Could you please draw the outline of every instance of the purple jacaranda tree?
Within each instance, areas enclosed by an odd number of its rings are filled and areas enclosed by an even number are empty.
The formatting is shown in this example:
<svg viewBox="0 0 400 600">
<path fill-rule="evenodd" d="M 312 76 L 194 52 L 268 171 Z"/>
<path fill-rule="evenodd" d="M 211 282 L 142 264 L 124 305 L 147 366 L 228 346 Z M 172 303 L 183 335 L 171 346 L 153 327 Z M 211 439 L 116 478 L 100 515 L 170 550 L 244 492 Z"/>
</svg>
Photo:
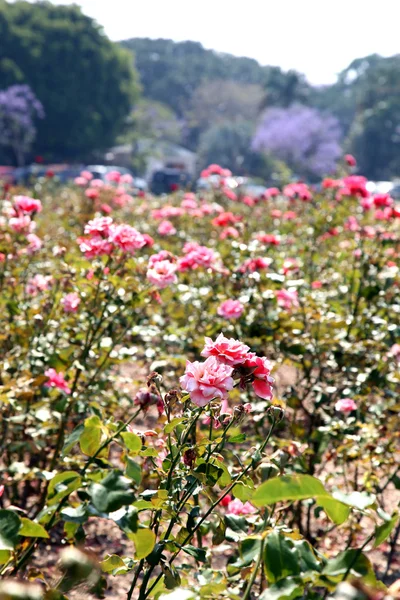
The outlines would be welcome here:
<svg viewBox="0 0 400 600">
<path fill-rule="evenodd" d="M 335 117 L 312 108 L 300 105 L 294 105 L 288 108 L 271 108 L 266 110 L 261 119 L 253 139 L 252 144 L 254 150 L 267 152 L 276 158 L 283 161 L 299 176 L 309 178 L 314 178 L 331 173 L 335 170 L 336 162 L 341 155 L 341 149 L 340 145 L 341 133 L 339 123 Z"/>
<path fill-rule="evenodd" d="M 35 119 L 44 118 L 44 111 L 41 103 L 28 85 L 13 85 L 0 92 L 0 145 L 10 148 L 14 155 L 16 161 L 19 166 L 23 165 L 25 160 L 26 155 L 30 150 L 36 135 Z"/>
</svg>

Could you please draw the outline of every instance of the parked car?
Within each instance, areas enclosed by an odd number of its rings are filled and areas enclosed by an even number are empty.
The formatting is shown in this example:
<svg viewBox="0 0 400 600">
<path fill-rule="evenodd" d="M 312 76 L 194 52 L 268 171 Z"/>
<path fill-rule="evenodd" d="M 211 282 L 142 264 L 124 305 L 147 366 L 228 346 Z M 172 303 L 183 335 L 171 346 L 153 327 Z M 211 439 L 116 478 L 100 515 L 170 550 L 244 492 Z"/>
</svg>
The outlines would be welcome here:
<svg viewBox="0 0 400 600">
<path fill-rule="evenodd" d="M 164 168 L 166 169 L 159 170 L 153 173 L 150 183 L 150 189 L 153 194 L 158 195 L 167 194 L 177 189 L 186 189 L 191 183 L 191 176 L 186 172 L 180 169 Z"/>
</svg>

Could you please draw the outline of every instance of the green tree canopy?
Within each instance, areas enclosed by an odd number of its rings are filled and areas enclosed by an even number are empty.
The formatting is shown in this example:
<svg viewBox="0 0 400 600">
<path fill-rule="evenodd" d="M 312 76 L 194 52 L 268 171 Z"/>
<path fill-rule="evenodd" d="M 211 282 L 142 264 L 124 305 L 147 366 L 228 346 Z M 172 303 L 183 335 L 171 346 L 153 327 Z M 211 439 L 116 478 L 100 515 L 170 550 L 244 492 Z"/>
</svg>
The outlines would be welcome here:
<svg viewBox="0 0 400 600">
<path fill-rule="evenodd" d="M 109 147 L 123 127 L 125 120 L 138 96 L 139 86 L 130 55 L 107 38 L 100 27 L 90 18 L 82 14 L 77 6 L 55 6 L 48 2 L 31 3 L 23 1 L 11 3 L 0 0 L 0 31 L 1 49 L 0 72 L 0 89 L 16 83 L 27 83 L 44 106 L 46 117 L 38 126 L 38 134 L 34 152 L 50 159 L 79 159 L 91 153 Z"/>
</svg>

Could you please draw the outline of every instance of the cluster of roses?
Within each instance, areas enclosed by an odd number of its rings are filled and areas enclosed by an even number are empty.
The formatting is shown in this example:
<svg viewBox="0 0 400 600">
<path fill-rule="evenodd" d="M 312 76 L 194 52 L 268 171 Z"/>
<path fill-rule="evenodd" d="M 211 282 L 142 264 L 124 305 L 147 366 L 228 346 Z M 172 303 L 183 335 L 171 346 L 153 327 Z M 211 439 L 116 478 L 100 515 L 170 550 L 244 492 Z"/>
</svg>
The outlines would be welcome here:
<svg viewBox="0 0 400 600">
<path fill-rule="evenodd" d="M 222 270 L 222 264 L 217 255 L 213 250 L 205 246 L 202 246 L 195 242 L 185 243 L 182 257 L 177 257 L 167 251 L 163 250 L 156 254 L 151 256 L 148 263 L 147 278 L 152 284 L 161 289 L 177 282 L 176 272 L 183 272 L 196 269 L 199 267 L 208 268 L 218 271 Z"/>
<path fill-rule="evenodd" d="M 245 389 L 250 383 L 255 393 L 260 397 L 269 401 L 272 397 L 272 385 L 274 380 L 271 376 L 272 365 L 267 358 L 258 356 L 250 351 L 249 347 L 241 342 L 232 338 L 228 339 L 221 333 L 214 342 L 211 338 L 205 338 L 205 347 L 200 354 L 207 359 L 203 362 L 196 361 L 192 362 L 187 361 L 185 373 L 180 379 L 181 386 L 190 396 L 191 401 L 198 406 L 205 406 L 214 399 L 227 400 L 229 392 L 234 388 L 236 378 L 240 389 Z"/>
<path fill-rule="evenodd" d="M 36 225 L 33 217 L 42 210 L 42 206 L 41 201 L 30 197 L 29 196 L 14 196 L 12 205 L 6 206 L 3 212 L 6 216 L 2 223 L 3 227 L 8 225 L 9 228 L 16 233 L 21 234 L 25 237 L 27 244 L 21 251 L 21 253 L 27 253 L 31 255 L 38 251 L 42 246 L 42 241 L 34 232 Z M 6 255 L 1 255 L 1 259 L 4 261 Z"/>
<path fill-rule="evenodd" d="M 98 217 L 88 222 L 84 228 L 84 232 L 88 237 L 84 237 L 78 238 L 79 247 L 87 258 L 93 258 L 97 256 L 110 255 L 119 248 L 123 253 L 132 254 L 137 250 L 147 246 L 151 246 L 154 242 L 152 238 L 146 234 L 142 234 L 128 224 L 114 224 L 112 217 Z"/>
<path fill-rule="evenodd" d="M 115 206 L 122 207 L 132 202 L 133 198 L 127 191 L 126 186 L 132 185 L 133 179 L 130 174 L 122 174 L 118 171 L 112 170 L 105 175 L 106 182 L 101 179 L 95 179 L 90 171 L 84 170 L 74 181 L 77 186 L 86 187 L 85 192 L 86 197 L 94 201 L 99 201 L 101 191 L 112 193 L 113 196 L 112 201 Z M 103 213 L 108 214 L 112 211 L 112 207 L 108 204 L 104 203 L 98 207 Z"/>
</svg>

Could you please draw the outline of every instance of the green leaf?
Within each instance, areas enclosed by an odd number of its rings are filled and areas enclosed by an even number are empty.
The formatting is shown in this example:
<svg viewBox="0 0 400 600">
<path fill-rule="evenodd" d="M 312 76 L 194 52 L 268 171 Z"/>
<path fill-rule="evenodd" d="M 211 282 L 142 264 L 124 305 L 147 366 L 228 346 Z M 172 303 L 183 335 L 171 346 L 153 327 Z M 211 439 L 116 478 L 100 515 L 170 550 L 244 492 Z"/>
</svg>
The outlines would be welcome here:
<svg viewBox="0 0 400 600">
<path fill-rule="evenodd" d="M 304 584 L 299 577 L 294 577 L 292 578 L 288 577 L 277 582 L 269 587 L 259 596 L 259 600 L 293 600 L 298 597 L 303 595 Z"/>
<path fill-rule="evenodd" d="M 75 445 L 75 444 L 79 442 L 80 437 L 84 429 L 84 426 L 85 425 L 81 424 L 77 426 L 67 438 L 62 449 L 61 456 L 63 457 L 70 453 L 70 452 Z"/>
<path fill-rule="evenodd" d="M 107 438 L 107 434 L 103 425 L 99 417 L 94 415 L 85 420 L 84 429 L 80 436 L 80 448 L 83 453 L 89 456 L 94 456 Z"/>
<path fill-rule="evenodd" d="M 309 571 L 315 571 L 320 572 L 322 567 L 320 562 L 314 553 L 312 547 L 308 541 L 303 539 L 301 540 L 293 540 L 293 544 L 297 551 L 299 557 L 300 565 L 300 569 L 302 573 Z"/>
<path fill-rule="evenodd" d="M 136 533 L 129 534 L 129 538 L 134 542 L 136 551 L 135 558 L 139 560 L 149 555 L 152 551 L 155 545 L 156 539 L 154 532 L 149 529 L 138 529 Z"/>
<path fill-rule="evenodd" d="M 245 433 L 240 433 L 240 434 L 229 437 L 228 440 L 229 443 L 240 443 L 246 440 L 246 436 L 247 437 Z"/>
<path fill-rule="evenodd" d="M 249 566 L 258 556 L 260 552 L 261 542 L 262 541 L 260 536 L 249 536 L 241 541 L 240 546 L 240 557 L 233 563 L 230 564 L 235 567 L 241 568 Z"/>
<path fill-rule="evenodd" d="M 322 571 L 322 575 L 331 577 L 342 576 L 350 569 L 350 573 L 355 576 L 364 577 L 363 581 L 367 584 L 375 584 L 376 578 L 371 564 L 368 558 L 358 549 L 351 549 L 340 553 L 338 556 L 327 561 L 326 565 Z"/>
<path fill-rule="evenodd" d="M 251 502 L 257 506 L 265 506 L 284 501 L 300 500 L 314 498 L 318 505 L 322 506 L 332 521 L 338 524 L 342 524 L 348 517 L 351 509 L 346 505 L 332 497 L 325 489 L 322 483 L 317 479 L 309 475 L 291 475 L 289 476 L 275 477 L 265 482 L 259 486 L 252 497 Z"/>
<path fill-rule="evenodd" d="M 140 465 L 129 457 L 127 457 L 127 460 L 126 475 L 134 481 L 138 485 L 140 485 L 142 478 L 142 470 Z"/>
<path fill-rule="evenodd" d="M 119 509 L 123 506 L 131 504 L 136 499 L 130 487 L 130 482 L 120 474 L 119 470 L 113 470 L 100 482 L 94 483 L 90 486 L 89 491 L 93 505 L 98 511 L 108 513 L 113 512 Z"/>
<path fill-rule="evenodd" d="M 80 487 L 81 483 L 81 477 L 77 472 L 71 471 L 66 471 L 56 475 L 49 483 L 48 494 L 48 505 L 53 505 Z"/>
<path fill-rule="evenodd" d="M 199 562 L 205 562 L 207 561 L 206 556 L 206 550 L 202 548 L 198 548 L 191 545 L 184 545 L 186 546 L 181 546 L 181 549 L 187 554 L 193 557 Z"/>
<path fill-rule="evenodd" d="M 100 562 L 100 566 L 103 572 L 107 573 L 111 573 L 114 575 L 126 573 L 128 570 L 128 568 L 123 560 L 117 555 L 113 554 L 114 555 L 108 555 L 104 560 Z"/>
<path fill-rule="evenodd" d="M 270 584 L 276 583 L 278 581 L 289 576 L 300 575 L 300 567 L 298 554 L 291 540 L 287 538 L 280 532 L 275 531 L 268 535 L 265 541 L 264 560 L 265 569 L 268 580 Z"/>
<path fill-rule="evenodd" d="M 376 527 L 375 532 L 375 538 L 374 545 L 375 549 L 378 546 L 388 538 L 397 524 L 399 520 L 399 513 L 394 513 L 391 519 L 381 525 Z"/>
<path fill-rule="evenodd" d="M 252 496 L 254 492 L 254 487 L 251 487 L 244 484 L 240 482 L 232 488 L 232 493 L 235 498 L 237 498 L 243 502 L 245 502 L 249 500 Z"/>
<path fill-rule="evenodd" d="M 10 510 L 0 509 L 0 550 L 13 550 L 14 547 L 18 540 L 18 535 L 21 525 L 21 521 L 17 514 Z"/>
<path fill-rule="evenodd" d="M 48 533 L 43 526 L 27 518 L 20 518 L 22 525 L 19 531 L 19 535 L 27 537 L 44 538 L 50 538 Z"/>
<path fill-rule="evenodd" d="M 64 521 L 73 523 L 82 524 L 86 522 L 89 516 L 89 512 L 87 506 L 83 504 L 76 507 L 68 507 L 64 508 L 61 512 L 61 516 Z"/>
<path fill-rule="evenodd" d="M 175 427 L 181 423 L 185 420 L 185 417 L 177 417 L 179 418 L 174 418 L 169 424 L 168 422 L 164 428 L 164 432 L 167 434 L 171 433 L 175 428 Z"/>
<path fill-rule="evenodd" d="M 124 432 L 120 434 L 123 439 L 125 444 L 125 445 L 129 451 L 136 454 L 140 452 L 142 448 L 142 441 L 140 437 L 136 434 L 131 432 Z"/>
</svg>

